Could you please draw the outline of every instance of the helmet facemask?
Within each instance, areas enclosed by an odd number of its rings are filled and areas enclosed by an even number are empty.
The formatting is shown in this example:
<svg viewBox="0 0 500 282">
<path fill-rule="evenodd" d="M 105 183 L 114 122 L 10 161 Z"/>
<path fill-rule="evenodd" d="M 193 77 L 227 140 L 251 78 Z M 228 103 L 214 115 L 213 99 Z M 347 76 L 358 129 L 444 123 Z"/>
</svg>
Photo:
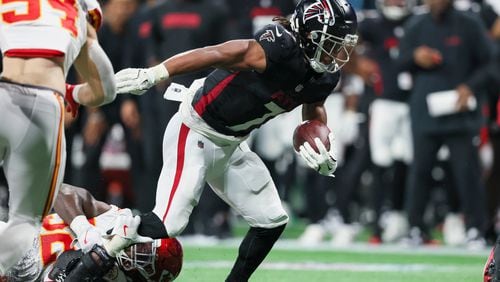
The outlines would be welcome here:
<svg viewBox="0 0 500 282">
<path fill-rule="evenodd" d="M 146 278 L 148 278 L 155 274 L 156 269 L 155 268 L 156 250 L 159 244 L 159 240 L 154 240 L 153 242 L 147 243 L 135 244 L 126 249 L 121 251 L 117 256 L 117 260 L 120 266 L 126 271 L 137 270 L 140 274 Z"/>
<path fill-rule="evenodd" d="M 349 60 L 350 56 L 356 45 L 358 36 L 356 35 L 348 34 L 343 38 L 338 37 L 325 32 L 327 26 L 321 31 L 313 30 L 309 36 L 311 41 L 316 47 L 312 56 L 310 57 L 306 55 L 312 68 L 317 72 L 325 72 L 334 73 L 340 70 Z"/>
</svg>

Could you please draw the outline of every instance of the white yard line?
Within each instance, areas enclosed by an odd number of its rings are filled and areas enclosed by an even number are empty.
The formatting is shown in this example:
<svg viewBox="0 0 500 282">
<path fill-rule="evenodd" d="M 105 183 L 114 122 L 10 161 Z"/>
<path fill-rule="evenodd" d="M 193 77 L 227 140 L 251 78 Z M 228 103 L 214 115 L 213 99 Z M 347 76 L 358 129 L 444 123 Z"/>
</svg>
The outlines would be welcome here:
<svg viewBox="0 0 500 282">
<path fill-rule="evenodd" d="M 443 266 L 432 264 L 400 264 L 378 263 L 329 263 L 307 262 L 264 262 L 258 269 L 278 270 L 323 271 L 341 271 L 364 272 L 447 272 L 470 271 L 478 271 L 477 267 L 463 266 Z M 182 268 L 191 269 L 230 269 L 234 263 L 233 261 L 185 261 Z"/>
<path fill-rule="evenodd" d="M 291 250 L 297 250 L 306 252 L 311 251 L 334 251 L 358 253 L 377 253 L 400 254 L 420 254 L 425 255 L 429 254 L 442 255 L 479 256 L 487 257 L 490 251 L 490 247 L 480 250 L 469 250 L 464 247 L 434 246 L 427 246 L 411 247 L 398 244 L 390 244 L 374 245 L 366 243 L 357 242 L 345 247 L 335 247 L 326 242 L 311 246 L 306 246 L 302 245 L 296 240 L 285 239 L 287 240 L 279 240 L 272 249 Z M 218 247 L 237 248 L 241 242 L 241 238 L 235 238 L 220 240 L 209 238 L 179 237 L 179 239 L 184 246 L 205 247 Z"/>
</svg>

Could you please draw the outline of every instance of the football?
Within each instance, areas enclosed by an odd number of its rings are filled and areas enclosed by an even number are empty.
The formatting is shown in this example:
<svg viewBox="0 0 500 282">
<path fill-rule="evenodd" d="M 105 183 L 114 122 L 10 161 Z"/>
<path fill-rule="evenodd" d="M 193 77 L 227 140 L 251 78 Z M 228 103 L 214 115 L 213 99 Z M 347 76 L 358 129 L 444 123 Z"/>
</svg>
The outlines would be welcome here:
<svg viewBox="0 0 500 282">
<path fill-rule="evenodd" d="M 296 128 L 293 135 L 293 143 L 294 149 L 298 152 L 301 145 L 302 145 L 307 141 L 315 151 L 319 153 L 319 151 L 314 141 L 314 138 L 319 138 L 325 146 L 328 151 L 330 148 L 330 143 L 328 137 L 330 130 L 327 125 L 317 120 L 308 120 L 303 122 L 298 126 Z"/>
</svg>

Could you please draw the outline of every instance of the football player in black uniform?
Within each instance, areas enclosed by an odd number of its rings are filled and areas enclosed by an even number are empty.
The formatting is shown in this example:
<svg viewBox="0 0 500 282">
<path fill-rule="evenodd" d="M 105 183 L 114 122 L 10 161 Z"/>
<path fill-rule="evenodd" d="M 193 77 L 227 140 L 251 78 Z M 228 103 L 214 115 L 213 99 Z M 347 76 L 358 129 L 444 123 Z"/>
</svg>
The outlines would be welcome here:
<svg viewBox="0 0 500 282">
<path fill-rule="evenodd" d="M 204 183 L 208 182 L 214 192 L 236 210 L 251 226 L 239 248 L 239 255 L 226 281 L 247 281 L 268 253 L 282 232 L 288 220 L 269 172 L 255 153 L 251 152 L 244 141 L 250 132 L 278 114 L 290 111 L 301 104 L 304 121 L 314 119 L 326 123 L 326 115 L 323 102 L 339 81 L 339 70 L 346 64 L 357 41 L 356 31 L 357 21 L 353 7 L 345 0 L 301 0 L 297 6 L 291 19 L 276 18 L 275 23 L 265 26 L 251 39 L 230 41 L 217 45 L 192 50 L 173 56 L 156 66 L 146 69 L 125 69 L 116 74 L 118 93 L 141 94 L 154 85 L 170 77 L 212 67 L 216 68 L 202 83 L 193 85 L 186 91 L 179 109 L 166 128 L 163 147 L 163 167 L 158 183 L 155 207 L 152 212 L 142 215 L 139 234 L 153 238 L 174 237 L 181 233 L 187 223 L 193 207 L 197 204 Z M 315 151 L 307 142 L 300 148 L 300 154 L 311 167 L 323 175 L 332 175 L 337 167 L 332 134 L 330 137 L 330 147 L 328 151 L 318 138 L 316 145 L 319 150 Z"/>
<path fill-rule="evenodd" d="M 399 54 L 399 42 L 404 33 L 403 25 L 412 14 L 412 10 L 415 5 L 415 0 L 376 0 L 378 14 L 367 13 L 366 18 L 359 23 L 359 33 L 365 52 L 359 59 L 358 65 L 362 65 L 365 81 L 371 87 L 366 87 L 365 95 L 370 95 L 374 99 L 370 106 L 369 142 L 371 159 L 373 163 L 374 187 L 372 195 L 373 207 L 375 211 L 375 217 L 373 235 L 385 242 L 393 242 L 400 239 L 408 232 L 408 225 L 406 217 L 403 213 L 403 207 L 407 166 L 411 163 L 413 150 L 412 146 L 409 107 L 407 102 L 412 85 L 410 73 L 399 71 L 396 61 Z M 391 203 L 390 210 L 387 214 L 383 232 L 379 223 L 380 215 L 386 194 Z"/>
</svg>

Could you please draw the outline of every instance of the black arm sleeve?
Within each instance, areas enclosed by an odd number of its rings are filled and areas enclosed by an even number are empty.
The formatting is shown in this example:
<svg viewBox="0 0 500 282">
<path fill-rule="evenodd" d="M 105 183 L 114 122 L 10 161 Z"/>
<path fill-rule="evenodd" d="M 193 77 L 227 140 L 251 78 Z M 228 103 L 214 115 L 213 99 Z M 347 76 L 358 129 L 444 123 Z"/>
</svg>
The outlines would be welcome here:
<svg viewBox="0 0 500 282">
<path fill-rule="evenodd" d="M 144 214 L 140 215 L 141 218 L 141 222 L 138 229 L 138 234 L 154 239 L 160 239 L 169 237 L 165 226 L 162 221 L 157 215 L 151 212 Z"/>
</svg>

